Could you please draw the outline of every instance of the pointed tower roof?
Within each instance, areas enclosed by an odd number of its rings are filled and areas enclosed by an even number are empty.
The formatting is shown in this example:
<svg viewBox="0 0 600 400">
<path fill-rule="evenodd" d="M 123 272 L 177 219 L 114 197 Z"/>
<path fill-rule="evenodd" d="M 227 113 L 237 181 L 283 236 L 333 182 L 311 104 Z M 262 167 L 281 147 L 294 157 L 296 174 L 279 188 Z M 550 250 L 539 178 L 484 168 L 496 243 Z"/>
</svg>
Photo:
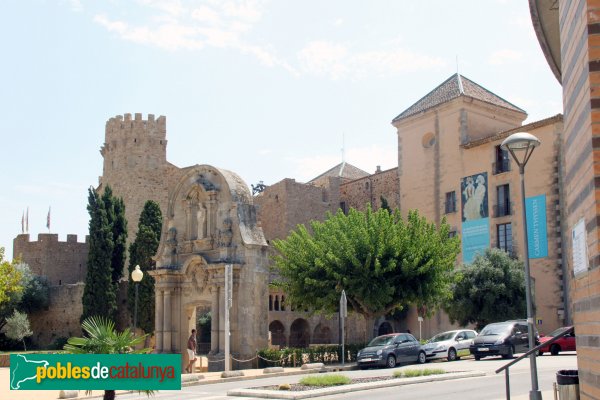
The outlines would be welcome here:
<svg viewBox="0 0 600 400">
<path fill-rule="evenodd" d="M 458 73 L 451 76 L 445 81 L 393 119 L 393 123 L 411 116 L 425 111 L 436 106 L 452 100 L 461 96 L 469 97 L 491 104 L 510 110 L 526 114 L 525 111 L 500 97 Z"/>
<path fill-rule="evenodd" d="M 358 179 L 370 175 L 370 174 L 365 171 L 346 162 L 342 162 L 308 182 L 308 183 L 312 183 L 322 178 L 327 177 L 340 177 L 351 180 Z"/>
</svg>

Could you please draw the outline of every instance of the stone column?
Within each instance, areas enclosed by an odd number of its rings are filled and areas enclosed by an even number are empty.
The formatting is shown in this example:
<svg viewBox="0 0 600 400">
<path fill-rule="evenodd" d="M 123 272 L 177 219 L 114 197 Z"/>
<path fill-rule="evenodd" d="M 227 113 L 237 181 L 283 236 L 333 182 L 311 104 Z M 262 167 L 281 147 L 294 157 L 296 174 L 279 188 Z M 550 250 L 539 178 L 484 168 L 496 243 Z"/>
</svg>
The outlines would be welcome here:
<svg viewBox="0 0 600 400">
<path fill-rule="evenodd" d="M 163 291 L 157 289 L 155 292 L 155 351 L 158 353 L 162 353 L 163 349 L 163 320 L 164 316 L 163 301 Z"/>
<path fill-rule="evenodd" d="M 172 313 L 171 302 L 171 292 L 169 288 L 164 291 L 163 308 L 164 306 L 163 331 L 163 352 L 172 352 L 171 341 L 171 332 L 172 328 L 171 317 Z"/>
<path fill-rule="evenodd" d="M 210 352 L 213 354 L 217 354 L 219 351 L 219 289 L 216 285 L 210 288 L 212 300 L 211 298 L 211 348 Z"/>
</svg>

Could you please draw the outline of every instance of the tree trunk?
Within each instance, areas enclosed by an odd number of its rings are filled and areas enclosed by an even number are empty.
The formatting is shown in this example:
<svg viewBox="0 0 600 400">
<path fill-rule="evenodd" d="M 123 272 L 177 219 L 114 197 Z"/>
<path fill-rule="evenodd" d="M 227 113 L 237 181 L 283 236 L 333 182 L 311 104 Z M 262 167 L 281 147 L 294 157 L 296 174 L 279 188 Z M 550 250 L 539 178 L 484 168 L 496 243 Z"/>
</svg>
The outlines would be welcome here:
<svg viewBox="0 0 600 400">
<path fill-rule="evenodd" d="M 24 345 L 24 350 L 27 351 L 25 341 L 24 339 L 22 340 Z"/>
<path fill-rule="evenodd" d="M 104 397 L 103 395 L 103 400 L 114 400 L 116 396 L 116 394 L 115 390 L 105 390 Z"/>
</svg>

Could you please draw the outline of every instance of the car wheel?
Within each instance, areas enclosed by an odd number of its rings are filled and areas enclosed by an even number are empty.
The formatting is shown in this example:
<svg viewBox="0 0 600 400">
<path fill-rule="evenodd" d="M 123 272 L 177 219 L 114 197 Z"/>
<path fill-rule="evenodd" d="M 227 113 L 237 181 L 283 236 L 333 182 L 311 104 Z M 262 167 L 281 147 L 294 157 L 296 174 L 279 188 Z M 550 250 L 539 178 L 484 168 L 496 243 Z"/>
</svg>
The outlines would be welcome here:
<svg viewBox="0 0 600 400">
<path fill-rule="evenodd" d="M 418 356 L 418 363 L 423 364 L 427 361 L 425 352 L 421 351 Z"/>
<path fill-rule="evenodd" d="M 514 358 L 514 350 L 513 346 L 510 346 L 506 355 L 502 355 L 502 358 L 506 359 L 510 359 Z"/>
<path fill-rule="evenodd" d="M 450 348 L 448 351 L 448 358 L 447 356 L 448 361 L 453 361 L 457 360 L 457 354 L 455 349 L 454 348 Z"/>
<path fill-rule="evenodd" d="M 538 350 L 537 355 L 539 356 L 541 356 L 545 353 L 543 352 L 539 350 Z"/>
<path fill-rule="evenodd" d="M 553 344 L 550 349 L 550 353 L 553 355 L 558 355 L 561 349 L 559 345 L 555 344 Z"/>
<path fill-rule="evenodd" d="M 387 358 L 386 365 L 389 368 L 394 368 L 396 365 L 396 359 L 393 355 L 389 355 Z"/>
<path fill-rule="evenodd" d="M 475 361 L 479 361 L 481 358 L 481 356 L 477 355 L 474 356 Z"/>
</svg>

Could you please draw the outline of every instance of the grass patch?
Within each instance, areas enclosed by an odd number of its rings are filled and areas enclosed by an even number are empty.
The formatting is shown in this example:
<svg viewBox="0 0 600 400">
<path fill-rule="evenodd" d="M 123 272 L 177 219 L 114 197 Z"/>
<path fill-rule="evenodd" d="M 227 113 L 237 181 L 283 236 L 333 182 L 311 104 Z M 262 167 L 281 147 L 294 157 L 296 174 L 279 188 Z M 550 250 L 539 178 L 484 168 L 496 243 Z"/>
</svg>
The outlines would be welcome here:
<svg viewBox="0 0 600 400">
<path fill-rule="evenodd" d="M 299 383 L 302 385 L 311 386 L 318 386 L 322 387 L 343 385 L 351 383 L 351 379 L 343 375 L 327 375 L 317 376 L 316 375 L 302 378 Z"/>
<path fill-rule="evenodd" d="M 422 376 L 436 375 L 440 374 L 444 374 L 447 372 L 442 369 L 409 369 L 404 371 L 400 370 L 394 372 L 393 376 L 397 378 L 406 377 L 406 378 Z"/>
</svg>

